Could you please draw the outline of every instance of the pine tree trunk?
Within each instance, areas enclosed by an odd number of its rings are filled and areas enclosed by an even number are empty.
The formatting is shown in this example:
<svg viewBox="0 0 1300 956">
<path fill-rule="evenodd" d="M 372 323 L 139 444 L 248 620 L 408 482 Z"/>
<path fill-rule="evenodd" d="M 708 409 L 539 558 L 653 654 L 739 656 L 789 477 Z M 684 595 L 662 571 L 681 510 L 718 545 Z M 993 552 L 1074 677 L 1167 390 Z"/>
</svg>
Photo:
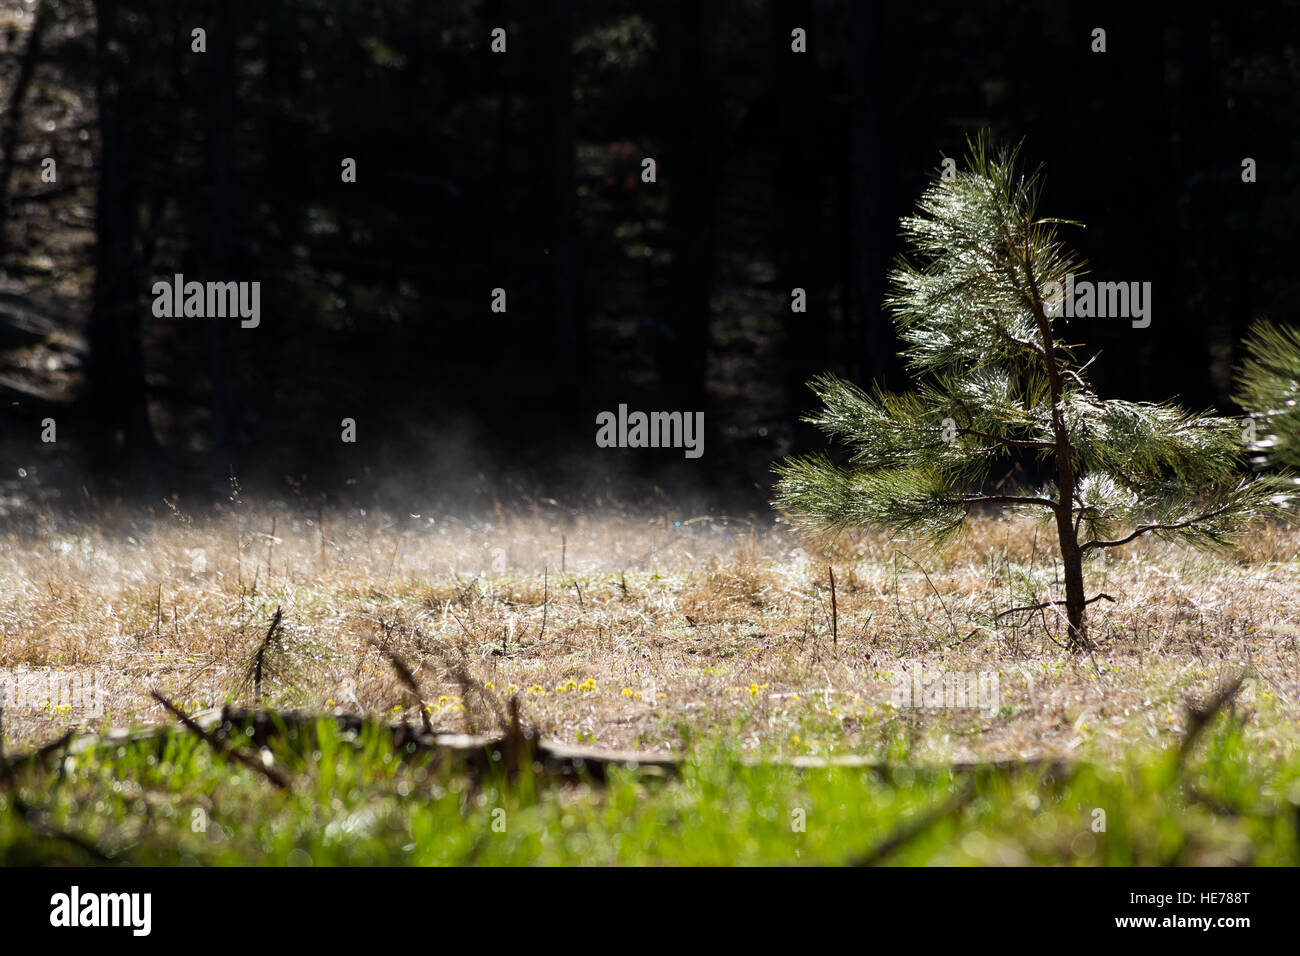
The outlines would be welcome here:
<svg viewBox="0 0 1300 956">
<path fill-rule="evenodd" d="M 1073 521 L 1076 480 L 1073 459 L 1073 446 L 1063 413 L 1064 384 L 1062 373 L 1057 361 L 1055 343 L 1032 264 L 1026 260 L 1023 265 L 1026 282 L 1033 299 L 1033 313 L 1041 335 L 1042 357 L 1047 372 L 1052 402 L 1052 424 L 1058 473 L 1058 495 L 1055 513 L 1066 591 L 1066 603 L 1069 649 L 1076 653 L 1088 649 L 1086 630 L 1086 602 L 1082 572 L 1082 553 Z"/>
<path fill-rule="evenodd" d="M 1085 593 L 1082 569 L 1082 554 L 1070 518 L 1071 510 L 1058 511 L 1058 533 L 1062 558 L 1066 595 L 1066 608 L 1070 651 L 1079 652 L 1087 649 Z"/>
</svg>

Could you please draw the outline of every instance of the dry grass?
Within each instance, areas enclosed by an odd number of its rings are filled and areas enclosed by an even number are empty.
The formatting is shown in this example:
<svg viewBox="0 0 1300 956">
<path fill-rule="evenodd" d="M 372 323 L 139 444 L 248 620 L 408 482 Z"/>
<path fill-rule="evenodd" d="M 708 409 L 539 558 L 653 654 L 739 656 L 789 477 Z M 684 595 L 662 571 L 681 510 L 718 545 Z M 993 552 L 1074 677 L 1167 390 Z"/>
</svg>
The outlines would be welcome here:
<svg viewBox="0 0 1300 956">
<path fill-rule="evenodd" d="M 1062 628 L 1051 616 L 990 618 L 1004 609 L 1054 595 L 1050 539 L 1032 525 L 989 517 L 976 522 L 966 537 L 934 554 L 877 535 L 861 534 L 825 550 L 798 542 L 772 520 L 574 515 L 546 505 L 471 526 L 454 518 L 304 513 L 285 507 L 254 510 L 239 502 L 220 517 L 195 522 L 183 514 L 119 531 L 51 526 L 45 535 L 9 534 L 0 557 L 0 667 L 9 679 L 66 684 L 73 673 L 98 676 L 109 705 L 102 719 L 60 706 L 4 709 L 6 747 L 48 740 L 75 724 L 155 722 L 166 718 L 148 694 L 153 686 L 194 709 L 229 699 L 251 704 L 250 662 L 278 606 L 285 623 L 265 656 L 263 702 L 320 709 L 342 707 L 417 721 L 419 704 L 386 661 L 384 648 L 409 663 L 437 730 L 491 730 L 500 700 L 517 692 L 527 717 L 554 738 L 618 747 L 676 749 L 686 736 L 711 737 L 771 753 L 854 752 L 936 759 L 1085 754 L 1111 760 L 1131 745 L 1171 745 L 1184 727 L 1186 700 L 1204 698 L 1222 679 L 1249 667 L 1258 677 L 1243 706 L 1260 755 L 1295 752 L 1300 714 L 1298 532 L 1268 528 L 1227 559 L 1155 543 L 1139 544 L 1088 571 L 1090 593 L 1105 591 L 1117 600 L 1093 605 L 1091 625 L 1100 649 L 1091 657 L 1073 658 L 1058 646 Z M 997 712 L 893 707 L 895 676 L 923 661 L 928 673 L 997 675 Z M 832 639 L 828 563 L 837 574 L 838 641 Z"/>
</svg>

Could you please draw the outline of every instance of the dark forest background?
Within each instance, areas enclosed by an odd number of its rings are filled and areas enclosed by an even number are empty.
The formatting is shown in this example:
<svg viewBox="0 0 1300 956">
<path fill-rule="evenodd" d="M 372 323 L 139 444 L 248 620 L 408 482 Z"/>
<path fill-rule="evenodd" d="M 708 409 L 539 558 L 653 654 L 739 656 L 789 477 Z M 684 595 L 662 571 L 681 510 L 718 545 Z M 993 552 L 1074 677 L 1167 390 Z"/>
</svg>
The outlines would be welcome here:
<svg viewBox="0 0 1300 956">
<path fill-rule="evenodd" d="M 1239 338 L 1257 316 L 1295 322 L 1300 289 L 1292 256 L 1300 222 L 1300 23 L 1296 3 L 859 3 L 846 0 L 554 0 L 331 0 L 123 3 L 113 0 L 3 1 L 0 19 L 0 492 L 10 511 L 43 502 L 76 509 L 124 498 L 202 500 L 239 486 L 421 509 L 514 493 L 595 502 L 681 495 L 762 507 L 774 458 L 819 442 L 796 418 L 813 404 L 803 382 L 823 369 L 904 388 L 891 324 L 881 305 L 899 228 L 944 155 L 963 156 L 966 137 L 985 127 L 1047 169 L 1042 212 L 1087 223 L 1068 235 L 1098 279 L 1153 283 L 1153 324 L 1142 330 L 1116 319 L 1090 322 L 1088 344 L 1102 353 L 1091 373 L 1101 393 L 1229 410 Z M 595 414 L 619 406 L 706 412 L 705 455 L 595 448 Z M 179 272 L 194 280 L 261 280 L 262 325 L 242 330 L 237 320 L 153 318 L 151 284 Z M 791 288 L 807 289 L 807 313 L 790 312 Z M 357 420 L 357 444 L 339 441 L 343 417 Z M 806 29 L 808 53 L 791 52 L 791 29 Z M 357 183 L 341 182 L 342 158 L 357 160 Z M 507 290 L 508 312 L 490 311 L 493 288 Z M 41 182 L 44 157 L 57 159 L 58 182 Z M 58 442 L 41 443 L 42 420 L 56 419 Z M 656 159 L 657 183 L 640 181 L 644 157 Z M 1258 182 L 1242 183 L 1243 158 L 1258 162 Z M 1107 52 L 1091 53 L 1093 28 L 1106 29 Z M 193 28 L 206 29 L 207 52 L 191 52 Z M 495 27 L 506 30 L 507 53 L 490 52 Z"/>
</svg>

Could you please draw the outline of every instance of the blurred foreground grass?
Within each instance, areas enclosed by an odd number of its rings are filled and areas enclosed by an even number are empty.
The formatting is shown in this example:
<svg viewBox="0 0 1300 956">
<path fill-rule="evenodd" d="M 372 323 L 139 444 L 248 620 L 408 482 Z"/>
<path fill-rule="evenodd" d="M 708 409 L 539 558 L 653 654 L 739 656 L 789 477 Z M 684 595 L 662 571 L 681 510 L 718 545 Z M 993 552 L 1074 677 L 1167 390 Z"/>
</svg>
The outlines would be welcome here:
<svg viewBox="0 0 1300 956">
<path fill-rule="evenodd" d="M 555 784 L 524 774 L 511 782 L 501 775 L 475 779 L 461 768 L 396 751 L 374 723 L 351 735 L 324 717 L 306 737 L 296 730 L 251 753 L 286 774 L 292 786 L 280 791 L 257 773 L 221 760 L 202 740 L 181 730 L 156 741 L 105 746 L 47 764 L 15 763 L 0 793 L 0 865 L 107 862 L 124 864 L 415 865 L 838 864 L 859 861 L 893 864 L 1294 865 L 1300 861 L 1300 762 L 1274 763 L 1249 750 L 1233 715 L 1221 715 L 1182 765 L 1172 748 L 1135 752 L 1112 769 L 1086 762 L 1054 778 L 1034 771 L 981 770 L 962 775 L 899 764 L 886 771 L 745 764 L 726 746 L 693 749 L 679 778 L 648 779 L 634 770 L 614 770 L 605 783 Z"/>
</svg>

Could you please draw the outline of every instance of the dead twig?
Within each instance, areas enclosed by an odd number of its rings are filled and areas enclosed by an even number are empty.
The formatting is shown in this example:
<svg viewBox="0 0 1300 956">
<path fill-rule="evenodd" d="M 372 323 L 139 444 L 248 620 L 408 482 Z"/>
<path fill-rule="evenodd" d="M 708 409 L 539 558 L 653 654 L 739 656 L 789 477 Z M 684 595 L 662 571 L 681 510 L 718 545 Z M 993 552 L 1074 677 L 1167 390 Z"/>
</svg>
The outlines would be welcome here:
<svg viewBox="0 0 1300 956">
<path fill-rule="evenodd" d="M 457 663 L 449 669 L 460 687 L 470 725 L 471 732 L 476 732 L 479 726 L 475 710 L 471 703 L 471 697 L 475 696 L 491 710 L 499 727 L 509 727 L 509 722 L 497 696 L 474 677 L 462 663 Z"/>
<path fill-rule="evenodd" d="M 543 616 L 538 637 L 539 644 L 545 631 L 547 620 L 547 611 L 549 600 L 548 569 L 544 568 L 544 593 Z"/>
<path fill-rule="evenodd" d="M 830 584 L 832 617 L 832 627 L 833 645 L 837 646 L 838 642 L 838 617 L 836 587 L 832 566 L 828 564 L 828 572 Z"/>
<path fill-rule="evenodd" d="M 1039 604 L 1010 608 L 995 615 L 994 620 L 1000 620 L 1002 617 L 1021 612 L 1036 612 L 1060 605 L 1065 605 L 1066 601 L 1053 600 Z M 1084 601 L 1085 606 L 1102 599 L 1115 603 L 1115 598 L 1105 593 L 1100 593 Z"/>
<path fill-rule="evenodd" d="M 285 790 L 290 789 L 288 780 L 276 769 L 269 767 L 240 751 L 231 748 L 213 734 L 200 726 L 186 713 L 156 690 L 151 690 L 151 696 L 169 712 L 175 716 L 185 727 L 204 741 L 223 759 L 236 762 L 262 776 L 278 788 Z"/>
<path fill-rule="evenodd" d="M 261 704 L 261 688 L 263 673 L 264 656 L 271 645 L 281 626 L 282 620 L 282 609 L 278 605 L 263 640 L 259 646 L 252 663 L 250 673 L 253 682 L 255 706 Z"/>
<path fill-rule="evenodd" d="M 420 714 L 424 731 L 431 734 L 434 732 L 425 700 L 413 673 L 399 655 L 394 651 L 383 646 L 371 637 L 370 642 L 380 653 L 384 655 L 402 683 L 410 692 L 415 697 Z"/>
<path fill-rule="evenodd" d="M 911 556 L 895 549 L 895 554 L 905 558 L 921 571 L 931 590 L 939 601 L 948 619 L 950 627 L 950 635 L 955 639 L 957 635 L 955 624 L 950 611 L 940 592 L 938 591 L 925 568 Z M 895 587 L 897 596 L 897 583 Z"/>
<path fill-rule="evenodd" d="M 902 826 L 876 848 L 853 861 L 852 865 L 861 867 L 878 865 L 897 851 L 920 836 L 945 817 L 956 814 L 966 806 L 975 796 L 975 787 L 973 779 L 968 779 L 959 791 L 941 805 Z"/>
</svg>

